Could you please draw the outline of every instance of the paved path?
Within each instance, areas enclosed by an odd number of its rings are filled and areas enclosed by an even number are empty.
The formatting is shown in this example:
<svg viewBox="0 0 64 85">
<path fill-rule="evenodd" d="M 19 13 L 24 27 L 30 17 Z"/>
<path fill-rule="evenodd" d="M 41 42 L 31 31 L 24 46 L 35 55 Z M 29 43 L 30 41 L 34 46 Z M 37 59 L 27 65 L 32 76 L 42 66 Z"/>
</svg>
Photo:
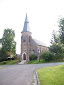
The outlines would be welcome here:
<svg viewBox="0 0 64 85">
<path fill-rule="evenodd" d="M 17 64 L 25 64 L 26 62 L 26 60 L 23 60 L 19 63 Z"/>
<path fill-rule="evenodd" d="M 0 85 L 32 85 L 32 79 L 35 72 L 38 68 L 42 68 L 52 66 L 61 65 L 59 64 L 64 64 L 64 63 L 49 63 L 45 64 L 37 64 L 27 65 L 29 64 L 23 65 L 7 65 L 5 68 L 1 69 L 0 70 Z"/>
</svg>

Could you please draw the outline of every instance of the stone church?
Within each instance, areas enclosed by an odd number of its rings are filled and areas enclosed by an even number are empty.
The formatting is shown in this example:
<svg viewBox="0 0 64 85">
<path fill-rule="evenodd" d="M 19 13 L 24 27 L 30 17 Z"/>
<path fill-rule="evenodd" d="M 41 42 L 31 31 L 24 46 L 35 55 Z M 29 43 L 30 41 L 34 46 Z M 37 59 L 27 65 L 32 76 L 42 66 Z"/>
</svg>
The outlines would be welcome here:
<svg viewBox="0 0 64 85">
<path fill-rule="evenodd" d="M 26 62 L 29 61 L 29 56 L 30 54 L 34 54 L 38 56 L 42 55 L 41 54 L 41 52 L 44 52 L 42 51 L 47 50 L 48 52 L 48 47 L 43 43 L 37 40 L 32 38 L 31 34 L 32 34 L 29 27 L 29 23 L 28 18 L 26 13 L 26 15 L 23 29 L 21 33 L 22 33 L 21 38 L 21 60 L 26 60 Z"/>
</svg>

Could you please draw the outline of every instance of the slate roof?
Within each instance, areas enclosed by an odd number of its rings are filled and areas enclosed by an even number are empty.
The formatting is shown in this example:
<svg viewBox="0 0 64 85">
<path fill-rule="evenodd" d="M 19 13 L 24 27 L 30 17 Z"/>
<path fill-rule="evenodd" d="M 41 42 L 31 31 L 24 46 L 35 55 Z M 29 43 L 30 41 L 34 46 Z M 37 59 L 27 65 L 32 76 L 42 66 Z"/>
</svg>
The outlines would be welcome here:
<svg viewBox="0 0 64 85">
<path fill-rule="evenodd" d="M 44 44 L 44 43 L 38 40 L 34 39 L 33 39 L 37 45 L 42 46 L 48 47 Z"/>
<path fill-rule="evenodd" d="M 31 32 L 29 27 L 29 23 L 27 15 L 27 12 L 26 15 L 24 25 L 22 33 L 23 32 Z"/>
</svg>

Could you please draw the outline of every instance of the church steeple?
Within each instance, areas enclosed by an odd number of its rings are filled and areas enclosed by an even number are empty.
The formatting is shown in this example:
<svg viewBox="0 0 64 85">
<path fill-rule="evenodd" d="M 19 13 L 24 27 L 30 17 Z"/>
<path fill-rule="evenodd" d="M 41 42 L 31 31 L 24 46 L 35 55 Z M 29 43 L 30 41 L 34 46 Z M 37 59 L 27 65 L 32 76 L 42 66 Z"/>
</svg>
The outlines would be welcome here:
<svg viewBox="0 0 64 85">
<path fill-rule="evenodd" d="M 24 25 L 22 33 L 23 32 L 30 32 L 29 23 L 27 15 L 27 12 L 26 15 Z"/>
</svg>

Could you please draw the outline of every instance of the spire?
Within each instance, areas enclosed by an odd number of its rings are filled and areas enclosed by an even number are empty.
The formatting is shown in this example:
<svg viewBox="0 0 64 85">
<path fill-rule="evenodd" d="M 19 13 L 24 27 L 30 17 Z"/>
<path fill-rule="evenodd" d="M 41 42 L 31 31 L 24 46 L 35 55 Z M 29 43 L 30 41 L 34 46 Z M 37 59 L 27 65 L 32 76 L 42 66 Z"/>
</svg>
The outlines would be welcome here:
<svg viewBox="0 0 64 85">
<path fill-rule="evenodd" d="M 30 32 L 29 23 L 27 15 L 27 14 L 26 12 L 25 22 L 24 23 L 24 27 L 22 32 Z"/>
<path fill-rule="evenodd" d="M 27 14 L 26 12 L 25 22 L 28 22 L 28 19 Z"/>
</svg>

